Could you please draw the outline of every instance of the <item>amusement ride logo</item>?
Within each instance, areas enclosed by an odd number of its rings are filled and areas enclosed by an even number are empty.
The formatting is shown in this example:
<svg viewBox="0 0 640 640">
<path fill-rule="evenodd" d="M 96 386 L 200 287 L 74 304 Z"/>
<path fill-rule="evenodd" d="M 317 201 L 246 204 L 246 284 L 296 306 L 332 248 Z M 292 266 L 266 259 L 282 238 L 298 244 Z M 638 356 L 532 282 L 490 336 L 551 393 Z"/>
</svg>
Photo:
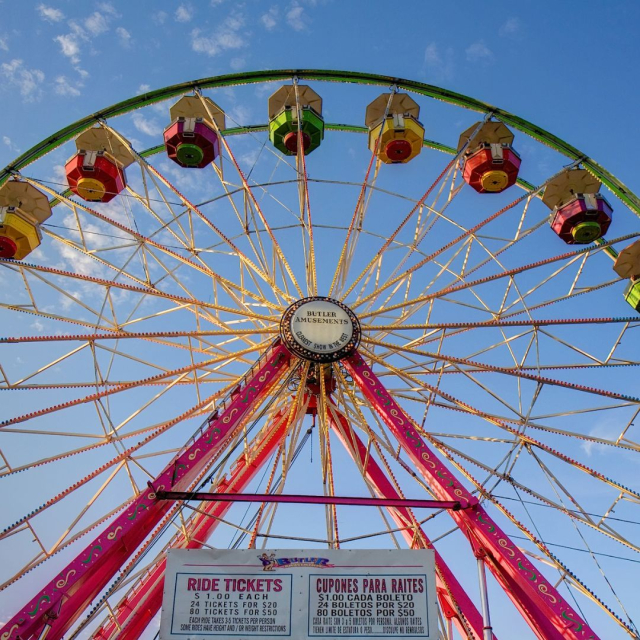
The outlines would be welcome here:
<svg viewBox="0 0 640 640">
<path fill-rule="evenodd" d="M 327 363 L 337 361 L 353 353 L 359 344 L 361 329 L 357 318 L 353 312 L 340 301 L 320 296 L 314 296 L 295 301 L 285 312 L 281 321 L 280 330 L 282 339 L 290 352 L 305 360 Z"/>
<path fill-rule="evenodd" d="M 274 552 L 267 556 L 267 552 L 258 556 L 263 565 L 263 571 L 273 571 L 278 568 L 301 566 L 307 566 L 319 568 L 335 568 L 334 564 L 329 563 L 329 559 L 318 557 L 306 557 L 276 558 Z"/>
</svg>

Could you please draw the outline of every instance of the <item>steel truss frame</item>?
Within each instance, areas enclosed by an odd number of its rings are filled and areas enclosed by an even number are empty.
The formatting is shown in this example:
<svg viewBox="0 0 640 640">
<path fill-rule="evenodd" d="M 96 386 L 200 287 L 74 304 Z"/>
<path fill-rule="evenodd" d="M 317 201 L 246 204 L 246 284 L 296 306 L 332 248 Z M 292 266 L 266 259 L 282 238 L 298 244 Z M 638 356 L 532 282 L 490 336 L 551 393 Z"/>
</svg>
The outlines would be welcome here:
<svg viewBox="0 0 640 640">
<path fill-rule="evenodd" d="M 45 635 L 51 640 L 61 639 L 87 607 L 120 572 L 126 561 L 142 546 L 149 535 L 170 511 L 173 501 L 158 499 L 157 491 L 188 491 L 210 461 L 220 451 L 264 402 L 276 383 L 290 366 L 292 357 L 280 341 L 276 340 L 224 402 L 208 419 L 206 425 L 142 493 L 43 589 L 15 614 L 5 626 L 2 640 L 24 640 Z M 536 569 L 479 502 L 452 474 L 425 441 L 425 436 L 396 402 L 358 352 L 341 361 L 370 405 L 378 414 L 428 485 L 437 500 L 461 503 L 465 508 L 448 512 L 469 541 L 476 556 L 484 562 L 540 640 L 596 640 L 597 636 L 551 584 Z M 130 596 L 122 599 L 109 619 L 93 634 L 92 638 L 137 638 L 160 608 L 164 560 L 161 556 L 149 571 L 136 582 Z M 289 404 L 285 404 L 260 433 L 249 450 L 241 455 L 228 481 L 223 479 L 216 487 L 217 493 L 241 492 L 282 441 L 291 422 Z M 483 618 L 440 555 L 436 551 L 437 595 L 445 616 L 454 621 L 461 634 L 476 640 L 483 638 Z M 403 498 L 351 427 L 347 419 L 330 399 L 326 405 L 329 425 L 379 497 L 398 500 Z M 204 544 L 232 503 L 228 501 L 207 502 L 188 520 L 188 527 L 170 546 L 197 548 Z M 388 510 L 411 548 L 434 548 L 407 506 L 388 506 Z"/>
<path fill-rule="evenodd" d="M 476 557 L 481 558 L 540 640 L 583 639 L 594 639 L 598 637 L 559 593 L 540 573 L 487 512 L 475 496 L 465 489 L 426 444 L 420 431 L 389 393 L 359 353 L 356 353 L 342 362 L 372 407 L 377 412 L 438 499 L 457 499 L 473 508 L 449 512 L 459 528 L 471 544 Z"/>
<path fill-rule="evenodd" d="M 156 500 L 156 490 L 188 488 L 214 455 L 222 449 L 262 403 L 270 391 L 289 366 L 290 354 L 280 342 L 276 341 L 229 396 L 224 404 L 209 417 L 206 427 L 190 445 L 186 446 L 144 491 L 69 564 L 5 624 L 2 640 L 40 637 L 44 631 L 49 640 L 63 639 L 66 632 L 111 580 L 118 575 L 121 568 L 168 512 L 172 503 Z"/>
</svg>

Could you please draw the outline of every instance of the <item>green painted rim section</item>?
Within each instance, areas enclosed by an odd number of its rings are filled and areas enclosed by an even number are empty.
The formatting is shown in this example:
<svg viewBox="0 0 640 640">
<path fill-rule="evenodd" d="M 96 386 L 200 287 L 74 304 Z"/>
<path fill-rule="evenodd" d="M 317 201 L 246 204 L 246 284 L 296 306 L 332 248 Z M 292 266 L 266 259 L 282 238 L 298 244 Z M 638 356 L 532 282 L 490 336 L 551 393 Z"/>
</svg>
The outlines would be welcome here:
<svg viewBox="0 0 640 640">
<path fill-rule="evenodd" d="M 121 115 L 158 102 L 196 90 L 217 88 L 273 81 L 286 81 L 294 78 L 311 81 L 339 82 L 388 87 L 394 86 L 402 90 L 441 100 L 450 104 L 485 114 L 489 113 L 505 123 L 561 153 L 573 161 L 579 161 L 635 213 L 640 216 L 640 198 L 598 163 L 576 148 L 560 138 L 530 122 L 507 111 L 467 96 L 432 85 L 395 77 L 359 72 L 324 70 L 290 69 L 251 72 L 210 77 L 173 85 L 137 96 L 115 104 L 75 122 L 37 144 L 17 158 L 0 173 L 0 186 L 12 175 L 52 150 L 60 146 L 97 122 Z M 326 129 L 360 132 L 366 128 L 347 125 L 326 125 Z M 256 127 L 245 127 L 229 130 L 225 134 L 243 133 L 267 128 L 263 125 Z M 447 153 L 456 153 L 451 147 L 437 143 L 427 145 Z"/>
</svg>

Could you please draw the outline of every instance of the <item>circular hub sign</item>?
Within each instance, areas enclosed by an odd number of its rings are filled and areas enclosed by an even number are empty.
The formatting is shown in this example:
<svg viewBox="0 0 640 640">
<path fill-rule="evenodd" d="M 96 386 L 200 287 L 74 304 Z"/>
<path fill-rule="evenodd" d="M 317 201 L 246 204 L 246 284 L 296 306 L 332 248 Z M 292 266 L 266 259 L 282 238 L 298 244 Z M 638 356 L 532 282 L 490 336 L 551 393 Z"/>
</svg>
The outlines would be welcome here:
<svg viewBox="0 0 640 640">
<path fill-rule="evenodd" d="M 280 329 L 282 339 L 289 350 L 298 357 L 315 362 L 335 362 L 354 352 L 360 340 L 360 328 L 358 320 L 352 311 L 340 302 L 326 297 L 311 297 L 299 300 L 289 307 L 282 318 Z"/>
</svg>

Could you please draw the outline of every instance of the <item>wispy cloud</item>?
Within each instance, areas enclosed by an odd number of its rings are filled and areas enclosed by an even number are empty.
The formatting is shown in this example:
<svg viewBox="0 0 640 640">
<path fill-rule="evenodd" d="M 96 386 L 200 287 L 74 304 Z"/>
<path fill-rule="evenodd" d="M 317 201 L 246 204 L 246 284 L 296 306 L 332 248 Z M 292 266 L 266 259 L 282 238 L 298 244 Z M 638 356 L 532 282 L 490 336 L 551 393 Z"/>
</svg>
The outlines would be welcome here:
<svg viewBox="0 0 640 640">
<path fill-rule="evenodd" d="M 108 14 L 110 17 L 117 18 L 121 16 L 115 8 L 110 2 L 103 2 L 99 4 L 99 8 L 104 14 Z"/>
<path fill-rule="evenodd" d="M 135 112 L 132 117 L 133 123 L 136 129 L 142 133 L 153 137 L 157 137 L 161 135 L 163 130 L 161 126 L 152 118 L 146 118 L 141 112 Z"/>
<path fill-rule="evenodd" d="M 6 51 L 10 51 L 9 50 L 8 42 L 6 36 L 0 36 L 0 50 Z"/>
<path fill-rule="evenodd" d="M 3 63 L 0 68 L 0 74 L 6 79 L 6 86 L 17 88 L 24 102 L 33 102 L 39 100 L 43 94 L 41 87 L 46 75 L 39 69 L 29 69 L 25 67 L 22 60 L 18 59 L 14 59 L 7 63 Z"/>
<path fill-rule="evenodd" d="M 592 437 L 615 442 L 620 433 L 620 426 L 610 420 L 604 420 L 591 428 L 588 434 Z M 611 452 L 611 448 L 606 445 L 591 441 L 584 441 L 579 445 L 589 458 L 595 454 L 606 454 Z"/>
<path fill-rule="evenodd" d="M 468 47 L 465 51 L 467 60 L 471 62 L 491 62 L 494 58 L 493 52 L 489 49 L 483 40 L 479 40 Z"/>
<path fill-rule="evenodd" d="M 434 41 L 425 48 L 424 60 L 424 64 L 429 73 L 439 80 L 450 80 L 454 74 L 454 52 L 452 48 L 448 47 L 443 50 Z"/>
<path fill-rule="evenodd" d="M 180 190 L 191 194 L 196 193 L 202 188 L 203 183 L 197 176 L 197 172 L 191 171 L 186 171 L 171 161 L 168 160 L 159 162 L 158 167 L 166 178 L 176 187 Z"/>
<path fill-rule="evenodd" d="M 286 13 L 286 21 L 294 30 L 299 31 L 307 29 L 308 19 L 303 7 L 296 2 L 295 1 Z"/>
<path fill-rule="evenodd" d="M 153 14 L 151 19 L 155 24 L 160 25 L 164 24 L 168 16 L 167 12 L 162 11 L 158 11 L 158 12 Z"/>
<path fill-rule="evenodd" d="M 40 4 L 37 8 L 41 18 L 50 22 L 59 22 L 64 19 L 64 15 L 62 11 L 58 9 L 48 6 L 44 4 Z"/>
<path fill-rule="evenodd" d="M 252 121 L 253 115 L 249 107 L 242 104 L 237 104 L 227 109 L 226 115 L 229 121 L 238 126 L 246 125 Z"/>
<path fill-rule="evenodd" d="M 519 18 L 515 17 L 510 17 L 503 23 L 499 29 L 499 34 L 504 37 L 513 36 L 520 31 L 521 26 L 521 22 Z"/>
<path fill-rule="evenodd" d="M 275 81 L 266 82 L 260 83 L 256 85 L 254 91 L 256 96 L 260 99 L 264 98 L 265 96 L 270 95 L 276 91 L 283 84 Z"/>
<path fill-rule="evenodd" d="M 192 49 L 198 53 L 203 53 L 209 56 L 215 56 L 224 51 L 243 48 L 246 44 L 243 28 L 245 23 L 243 16 L 239 14 L 235 14 L 225 19 L 221 25 L 209 35 L 205 34 L 201 29 L 197 28 L 191 32 L 192 44 Z"/>
<path fill-rule="evenodd" d="M 264 27 L 268 30 L 273 30 L 277 25 L 277 20 L 279 13 L 278 6 L 272 6 L 266 13 L 262 15 L 260 19 Z"/>
<path fill-rule="evenodd" d="M 19 152 L 19 149 L 8 136 L 4 135 L 2 139 L 3 144 L 8 147 L 11 151 L 18 152 Z"/>
<path fill-rule="evenodd" d="M 88 255 L 75 250 L 71 246 L 60 243 L 54 243 L 66 269 L 76 273 L 87 275 L 95 277 L 100 277 L 103 273 L 103 269 L 102 265 Z M 64 297 L 59 301 L 63 308 L 67 308 L 73 304 L 73 301 L 66 297 Z M 79 299 L 82 294 L 78 291 L 67 291 L 72 296 Z M 85 232 L 95 233 L 92 228 L 88 228 L 86 224 L 82 225 Z M 103 231 L 98 228 L 96 234 Z"/>
<path fill-rule="evenodd" d="M 73 86 L 69 79 L 65 76 L 58 76 L 55 80 L 54 89 L 55 93 L 62 96 L 69 97 L 75 97 L 79 96 L 81 92 L 77 86 Z"/>
<path fill-rule="evenodd" d="M 80 63 L 81 43 L 91 43 L 92 39 L 97 37 L 110 31 L 112 20 L 120 17 L 114 7 L 109 3 L 100 3 L 98 11 L 94 11 L 91 15 L 82 19 L 72 20 L 68 21 L 69 33 L 56 36 L 53 40 L 60 44 L 62 54 L 70 59 L 75 66 Z M 121 27 L 115 31 L 122 42 L 124 34 L 129 32 Z"/>
<path fill-rule="evenodd" d="M 175 19 L 179 22 L 185 23 L 191 21 L 193 17 L 193 9 L 190 5 L 186 4 L 181 4 L 177 9 L 175 15 Z"/>
<path fill-rule="evenodd" d="M 76 37 L 72 34 L 55 36 L 54 40 L 60 44 L 62 54 L 70 59 L 72 63 L 77 64 L 80 62 L 79 54 L 80 52 L 80 46 Z"/>
<path fill-rule="evenodd" d="M 109 20 L 104 13 L 98 12 L 96 11 L 83 21 L 85 28 L 91 35 L 96 36 L 104 33 L 109 30 Z"/>
<path fill-rule="evenodd" d="M 130 48 L 132 43 L 132 37 L 129 31 L 123 27 L 116 27 L 116 33 L 118 37 L 119 42 L 122 47 L 126 49 Z"/>
</svg>

